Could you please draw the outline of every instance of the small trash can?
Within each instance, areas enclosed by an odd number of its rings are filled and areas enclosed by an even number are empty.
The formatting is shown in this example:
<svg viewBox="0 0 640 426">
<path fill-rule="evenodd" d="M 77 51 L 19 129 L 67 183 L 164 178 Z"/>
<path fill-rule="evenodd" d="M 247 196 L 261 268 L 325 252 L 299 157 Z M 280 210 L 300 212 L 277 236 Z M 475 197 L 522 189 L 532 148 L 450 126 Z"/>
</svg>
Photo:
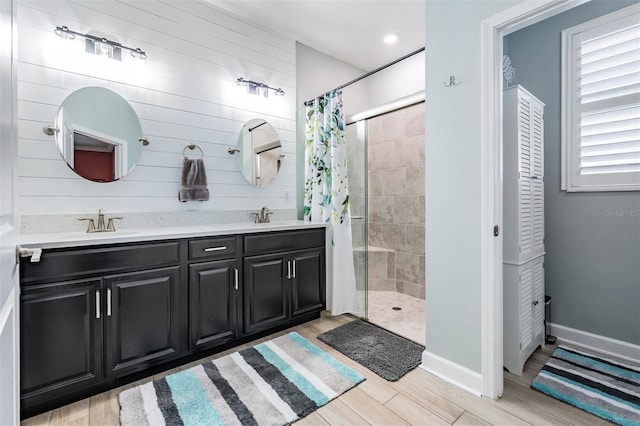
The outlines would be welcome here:
<svg viewBox="0 0 640 426">
<path fill-rule="evenodd" d="M 545 294 L 545 319 L 544 323 L 545 331 L 545 340 L 546 344 L 552 344 L 552 345 L 556 343 L 557 339 L 556 337 L 550 334 L 550 318 L 551 308 L 550 306 L 552 298 Z"/>
</svg>

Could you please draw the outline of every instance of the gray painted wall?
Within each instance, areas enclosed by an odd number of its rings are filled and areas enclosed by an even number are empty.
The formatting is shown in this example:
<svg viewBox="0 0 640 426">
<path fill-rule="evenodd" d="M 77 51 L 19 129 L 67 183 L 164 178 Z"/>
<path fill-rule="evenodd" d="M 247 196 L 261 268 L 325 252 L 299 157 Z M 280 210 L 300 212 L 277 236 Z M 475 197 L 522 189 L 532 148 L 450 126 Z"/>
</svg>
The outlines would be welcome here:
<svg viewBox="0 0 640 426">
<path fill-rule="evenodd" d="M 481 90 L 480 25 L 483 20 L 515 5 L 520 1 L 469 1 L 432 0 L 425 2 L 426 14 L 426 146 L 425 150 L 426 214 L 426 350 L 429 354 L 446 360 L 479 374 L 482 372 L 481 263 L 481 181 L 482 173 L 481 150 Z M 442 85 L 452 73 L 462 84 L 448 89 Z"/>
<path fill-rule="evenodd" d="M 560 162 L 561 31 L 565 29 L 637 2 L 618 0 L 593 0 L 593 1 L 512 34 L 505 38 L 505 53 L 509 54 L 516 71 L 517 81 L 545 103 L 545 216 L 546 251 L 545 267 L 546 293 L 552 297 L 551 323 L 635 344 L 640 344 L 640 192 L 568 193 L 560 190 L 561 175 Z"/>
</svg>

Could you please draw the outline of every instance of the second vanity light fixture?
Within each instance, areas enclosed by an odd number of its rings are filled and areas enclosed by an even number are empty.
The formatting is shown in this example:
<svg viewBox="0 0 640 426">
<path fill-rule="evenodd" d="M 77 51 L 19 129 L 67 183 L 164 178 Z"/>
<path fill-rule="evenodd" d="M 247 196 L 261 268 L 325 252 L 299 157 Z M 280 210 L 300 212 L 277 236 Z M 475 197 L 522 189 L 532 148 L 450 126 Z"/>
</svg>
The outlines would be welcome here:
<svg viewBox="0 0 640 426">
<path fill-rule="evenodd" d="M 268 98 L 269 89 L 273 91 L 275 95 L 280 96 L 285 96 L 285 91 L 280 88 L 271 87 L 263 83 L 258 82 L 250 80 L 246 80 L 240 76 L 235 83 L 241 86 L 247 86 L 247 92 L 251 94 L 260 95 Z"/>
<path fill-rule="evenodd" d="M 58 26 L 54 31 L 59 37 L 71 40 L 77 37 L 83 37 L 86 41 L 86 52 L 108 57 L 115 60 L 121 60 L 121 52 L 123 49 L 129 51 L 132 57 L 143 60 L 147 58 L 146 52 L 139 48 L 132 48 L 107 39 L 103 37 L 99 37 L 88 34 L 84 34 L 71 30 L 65 26 Z"/>
</svg>

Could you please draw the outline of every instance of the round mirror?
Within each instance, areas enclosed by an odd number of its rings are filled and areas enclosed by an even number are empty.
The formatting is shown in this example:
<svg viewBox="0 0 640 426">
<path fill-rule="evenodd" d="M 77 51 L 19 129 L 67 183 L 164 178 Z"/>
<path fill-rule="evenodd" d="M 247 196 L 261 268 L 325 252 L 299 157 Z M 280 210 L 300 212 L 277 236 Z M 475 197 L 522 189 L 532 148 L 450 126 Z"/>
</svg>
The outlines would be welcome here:
<svg viewBox="0 0 640 426">
<path fill-rule="evenodd" d="M 259 187 L 263 187 L 272 183 L 276 178 L 280 169 L 283 157 L 282 149 L 279 137 L 273 126 L 263 119 L 252 119 L 244 125 L 240 134 L 238 146 L 239 151 L 238 158 L 239 165 L 243 175 L 250 183 Z"/>
<path fill-rule="evenodd" d="M 110 182 L 120 179 L 133 170 L 140 157 L 142 130 L 136 113 L 126 100 L 113 91 L 99 87 L 86 87 L 73 92 L 64 100 L 56 115 L 54 124 L 56 144 L 63 159 L 81 177 L 96 182 Z"/>
</svg>

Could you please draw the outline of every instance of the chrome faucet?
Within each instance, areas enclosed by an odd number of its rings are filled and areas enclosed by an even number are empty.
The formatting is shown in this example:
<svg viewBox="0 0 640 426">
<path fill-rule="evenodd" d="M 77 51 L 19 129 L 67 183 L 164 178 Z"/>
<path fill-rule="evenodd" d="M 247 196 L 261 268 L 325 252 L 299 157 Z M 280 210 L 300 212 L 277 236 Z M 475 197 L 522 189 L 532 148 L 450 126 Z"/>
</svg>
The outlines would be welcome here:
<svg viewBox="0 0 640 426">
<path fill-rule="evenodd" d="M 113 217 L 109 218 L 106 227 L 105 224 L 105 210 L 100 207 L 98 214 L 97 229 L 93 218 L 81 218 L 77 220 L 82 221 L 88 221 L 87 233 L 106 232 L 116 232 L 113 220 L 120 220 L 124 217 Z"/>
<path fill-rule="evenodd" d="M 269 207 L 263 206 L 260 212 L 255 212 L 251 213 L 251 216 L 254 216 L 254 223 L 270 223 L 270 219 L 269 216 L 274 213 L 267 208 Z"/>
</svg>

